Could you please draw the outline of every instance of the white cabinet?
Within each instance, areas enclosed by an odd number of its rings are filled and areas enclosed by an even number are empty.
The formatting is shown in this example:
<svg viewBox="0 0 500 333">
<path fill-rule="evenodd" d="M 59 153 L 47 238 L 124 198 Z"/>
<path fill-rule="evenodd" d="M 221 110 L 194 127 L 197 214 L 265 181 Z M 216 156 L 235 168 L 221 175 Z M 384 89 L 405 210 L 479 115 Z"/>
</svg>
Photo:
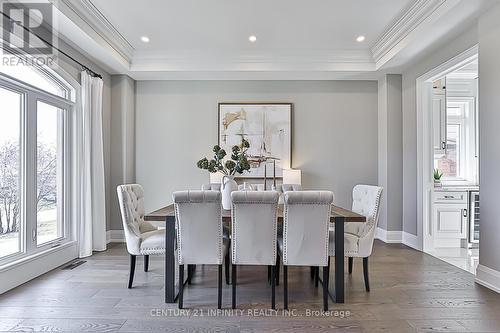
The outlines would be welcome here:
<svg viewBox="0 0 500 333">
<path fill-rule="evenodd" d="M 432 100 L 433 127 L 433 142 L 434 152 L 437 154 L 444 154 L 446 146 L 446 95 L 438 95 L 434 94 Z"/>
<path fill-rule="evenodd" d="M 460 247 L 461 239 L 467 239 L 467 233 L 468 212 L 467 195 L 467 191 L 462 191 L 453 192 L 445 191 L 436 191 L 434 196 L 433 217 L 433 229 L 434 247 L 438 248 L 443 247 Z"/>
</svg>

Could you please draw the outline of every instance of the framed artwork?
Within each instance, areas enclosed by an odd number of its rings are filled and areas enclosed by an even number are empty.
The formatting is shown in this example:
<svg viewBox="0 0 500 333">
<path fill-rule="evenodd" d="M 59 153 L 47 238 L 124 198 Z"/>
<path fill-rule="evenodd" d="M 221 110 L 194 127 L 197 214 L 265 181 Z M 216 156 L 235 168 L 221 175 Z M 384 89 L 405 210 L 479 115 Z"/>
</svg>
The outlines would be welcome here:
<svg viewBox="0 0 500 333">
<path fill-rule="evenodd" d="M 263 178 L 265 173 L 269 177 L 282 177 L 284 169 L 289 169 L 291 165 L 291 123 L 292 103 L 219 103 L 219 141 L 219 145 L 229 153 L 232 146 L 240 144 L 243 137 L 251 144 L 248 152 L 251 168 L 249 172 L 239 175 L 240 178 Z"/>
</svg>

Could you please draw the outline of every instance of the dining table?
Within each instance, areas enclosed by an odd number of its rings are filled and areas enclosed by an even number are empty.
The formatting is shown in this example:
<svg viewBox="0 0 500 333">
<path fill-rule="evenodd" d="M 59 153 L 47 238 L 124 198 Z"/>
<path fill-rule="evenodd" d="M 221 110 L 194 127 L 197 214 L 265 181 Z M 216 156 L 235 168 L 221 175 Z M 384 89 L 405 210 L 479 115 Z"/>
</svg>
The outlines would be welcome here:
<svg viewBox="0 0 500 333">
<path fill-rule="evenodd" d="M 333 288 L 328 287 L 329 294 L 333 301 L 337 303 L 344 303 L 345 299 L 344 294 L 344 226 L 345 222 L 353 222 L 362 223 L 366 222 L 366 217 L 347 209 L 333 205 L 331 206 L 330 221 L 334 226 L 335 230 L 335 252 L 334 275 Z M 176 287 L 175 237 L 176 239 L 175 213 L 174 204 L 170 204 L 164 207 L 145 215 L 144 219 L 147 221 L 165 222 L 165 244 L 166 248 L 165 257 L 165 303 L 175 303 L 178 292 L 178 283 Z M 222 209 L 222 219 L 224 223 L 231 223 L 231 210 L 226 210 Z M 282 223 L 283 219 L 283 204 L 279 204 L 278 209 L 278 223 Z"/>
</svg>

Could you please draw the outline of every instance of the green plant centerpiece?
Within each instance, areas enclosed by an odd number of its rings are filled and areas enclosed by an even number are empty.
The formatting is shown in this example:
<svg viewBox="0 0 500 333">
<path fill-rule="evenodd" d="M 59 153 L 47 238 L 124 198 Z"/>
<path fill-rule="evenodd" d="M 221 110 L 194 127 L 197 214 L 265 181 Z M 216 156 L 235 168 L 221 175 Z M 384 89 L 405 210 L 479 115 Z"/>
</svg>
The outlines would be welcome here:
<svg viewBox="0 0 500 333">
<path fill-rule="evenodd" d="M 213 158 L 209 160 L 205 157 L 198 161 L 197 164 L 198 168 L 209 171 L 211 173 L 215 173 L 219 172 L 226 176 L 233 176 L 237 173 L 242 174 L 246 171 L 250 170 L 250 165 L 247 156 L 247 151 L 250 146 L 248 141 L 243 138 L 241 144 L 233 146 L 230 158 L 223 161 L 227 155 L 226 151 L 218 145 L 215 145 L 212 150 L 214 154 Z"/>
<path fill-rule="evenodd" d="M 231 192 L 238 190 L 238 186 L 234 179 L 235 174 L 242 174 L 246 171 L 250 170 L 250 164 L 247 157 L 247 152 L 250 146 L 249 142 L 243 138 L 241 144 L 232 146 L 230 158 L 226 158 L 227 152 L 218 145 L 215 145 L 212 150 L 214 154 L 213 158 L 209 160 L 205 157 L 198 161 L 197 164 L 198 168 L 209 171 L 211 173 L 220 173 L 224 175 L 221 182 L 222 202 L 222 207 L 227 210 L 231 209 Z"/>
</svg>

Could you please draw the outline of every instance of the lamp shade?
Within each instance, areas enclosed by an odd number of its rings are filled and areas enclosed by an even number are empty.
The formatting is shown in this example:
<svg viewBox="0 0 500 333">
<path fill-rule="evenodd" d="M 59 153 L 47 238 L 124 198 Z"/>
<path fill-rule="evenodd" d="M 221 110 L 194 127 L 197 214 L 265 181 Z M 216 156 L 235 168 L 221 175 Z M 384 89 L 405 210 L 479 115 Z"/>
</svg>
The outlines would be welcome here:
<svg viewBox="0 0 500 333">
<path fill-rule="evenodd" d="M 301 185 L 301 170 L 297 169 L 283 169 L 283 184 L 292 184 Z"/>
<path fill-rule="evenodd" d="M 217 173 L 209 173 L 210 179 L 211 180 L 209 180 L 211 184 L 220 184 L 222 180 L 223 176 L 224 175 L 219 172 L 215 172 Z"/>
</svg>

